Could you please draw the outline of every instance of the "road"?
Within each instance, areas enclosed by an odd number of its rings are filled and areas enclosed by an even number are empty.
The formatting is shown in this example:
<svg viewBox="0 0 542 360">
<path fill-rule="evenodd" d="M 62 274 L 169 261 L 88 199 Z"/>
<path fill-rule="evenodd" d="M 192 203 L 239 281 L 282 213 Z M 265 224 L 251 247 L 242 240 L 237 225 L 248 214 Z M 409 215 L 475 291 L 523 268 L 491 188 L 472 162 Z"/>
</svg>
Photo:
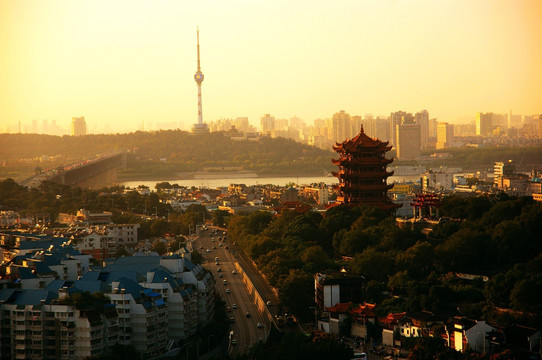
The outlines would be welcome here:
<svg viewBox="0 0 542 360">
<path fill-rule="evenodd" d="M 235 258 L 225 246 L 230 244 L 227 242 L 218 241 L 218 237 L 224 238 L 224 234 L 220 232 L 215 235 L 212 229 L 201 231 L 199 237 L 192 243 L 192 247 L 203 255 L 205 260 L 203 267 L 210 271 L 216 279 L 216 291 L 226 303 L 228 310 L 227 316 L 234 319 L 230 326 L 233 331 L 233 338 L 237 341 L 237 345 L 229 347 L 229 354 L 234 358 L 238 355 L 246 353 L 252 345 L 266 338 L 266 332 L 269 328 L 269 324 L 258 311 L 248 294 L 239 274 L 232 273 L 235 269 L 234 264 Z M 219 258 L 219 265 L 216 265 L 215 257 Z M 262 328 L 257 327 L 258 322 L 262 324 Z M 248 311 L 250 317 L 245 316 Z M 230 294 L 226 293 L 229 288 Z M 220 273 L 216 270 L 220 268 Z M 234 309 L 234 303 L 237 309 Z M 222 247 L 218 245 L 222 243 Z"/>
</svg>

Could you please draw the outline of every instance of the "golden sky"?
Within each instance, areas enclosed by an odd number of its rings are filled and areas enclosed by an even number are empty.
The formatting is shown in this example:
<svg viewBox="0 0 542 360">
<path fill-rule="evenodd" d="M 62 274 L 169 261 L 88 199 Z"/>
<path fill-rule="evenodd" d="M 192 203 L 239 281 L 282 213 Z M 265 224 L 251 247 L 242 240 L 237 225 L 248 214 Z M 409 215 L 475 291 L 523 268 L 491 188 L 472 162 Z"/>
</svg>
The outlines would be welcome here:
<svg viewBox="0 0 542 360">
<path fill-rule="evenodd" d="M 131 132 L 142 128 L 151 129 L 161 124 L 173 124 L 187 131 L 197 119 L 197 88 L 193 76 L 196 69 L 196 27 L 200 27 L 201 65 L 205 78 L 202 87 L 204 121 L 245 116 L 255 125 L 265 112 L 280 118 L 300 117 L 310 124 L 317 118 L 325 118 L 342 109 L 353 115 L 384 115 L 400 110 L 411 112 L 427 109 L 431 117 L 453 122 L 462 117 L 473 117 L 476 112 L 508 112 L 511 107 L 515 114 L 542 114 L 542 0 L 296 0 L 144 0 L 0 0 L 0 132 L 15 131 L 18 122 L 28 131 L 33 120 L 49 119 L 68 130 L 72 116 L 85 116 L 90 132 Z"/>
</svg>

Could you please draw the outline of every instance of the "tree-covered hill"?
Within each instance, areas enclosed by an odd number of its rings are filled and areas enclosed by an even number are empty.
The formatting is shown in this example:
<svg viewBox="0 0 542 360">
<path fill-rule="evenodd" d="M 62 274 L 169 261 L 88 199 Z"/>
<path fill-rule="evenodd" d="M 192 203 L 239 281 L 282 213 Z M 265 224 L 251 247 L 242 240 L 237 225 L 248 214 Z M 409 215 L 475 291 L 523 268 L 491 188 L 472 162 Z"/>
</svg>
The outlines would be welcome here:
<svg viewBox="0 0 542 360">
<path fill-rule="evenodd" d="M 517 313 L 516 319 L 538 327 L 542 318 L 542 274 L 542 245 L 539 239 L 542 228 L 542 205 L 531 198 L 509 198 L 505 196 L 461 198 L 452 196 L 443 199 L 441 213 L 455 219 L 441 222 L 427 236 L 419 230 L 400 226 L 388 215 L 375 208 L 335 207 L 327 211 L 324 217 L 317 213 L 299 214 L 287 211 L 276 218 L 267 213 L 255 213 L 233 216 L 229 221 L 228 236 L 253 259 L 273 286 L 277 287 L 282 305 L 306 321 L 310 321 L 314 297 L 313 277 L 315 273 L 339 274 L 343 266 L 351 276 L 362 276 L 366 281 L 364 291 L 365 301 L 377 303 L 379 316 L 384 316 L 389 312 L 429 310 L 445 316 L 465 315 L 473 318 L 491 320 L 502 323 L 510 320 L 500 318 L 497 308 L 504 308 Z M 474 274 L 477 278 L 471 282 L 457 277 L 457 273 Z M 488 276 L 488 281 L 484 282 L 482 276 Z"/>
<path fill-rule="evenodd" d="M 125 150 L 133 151 L 123 177 L 161 177 L 172 176 L 179 172 L 188 172 L 199 171 L 207 167 L 225 168 L 234 167 L 257 172 L 259 174 L 309 175 L 322 175 L 332 168 L 331 159 L 334 153 L 286 139 L 262 138 L 258 141 L 236 141 L 222 133 L 214 133 L 196 136 L 183 131 L 139 132 L 129 134 L 89 135 L 80 137 L 27 134 L 0 134 L 0 158 L 4 163 L 4 174 L 0 173 L 0 177 L 23 177 L 32 172 L 35 166 L 43 166 L 37 158 L 60 156 L 58 163 L 84 159 L 100 154 Z M 20 164 L 21 159 L 25 159 L 27 166 L 18 170 L 27 174 L 18 176 L 6 173 L 6 169 Z"/>
<path fill-rule="evenodd" d="M 494 162 L 512 160 L 516 166 L 517 170 L 522 171 L 529 171 L 534 168 L 542 168 L 542 145 L 527 145 L 525 146 L 503 146 L 480 148 L 458 148 L 438 150 L 437 153 L 448 153 L 452 157 L 448 159 L 439 159 L 437 164 L 429 164 L 441 166 L 439 165 L 457 166 L 461 167 L 465 170 L 479 170 L 492 169 Z"/>
</svg>

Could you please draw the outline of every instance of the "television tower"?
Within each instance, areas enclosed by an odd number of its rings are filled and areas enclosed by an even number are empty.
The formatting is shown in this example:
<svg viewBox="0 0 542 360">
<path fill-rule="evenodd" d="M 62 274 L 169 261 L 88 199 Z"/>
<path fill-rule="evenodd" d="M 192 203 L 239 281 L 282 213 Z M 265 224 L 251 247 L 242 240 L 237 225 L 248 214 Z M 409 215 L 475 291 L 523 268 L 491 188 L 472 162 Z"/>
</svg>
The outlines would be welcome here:
<svg viewBox="0 0 542 360">
<path fill-rule="evenodd" d="M 201 71 L 200 62 L 200 57 L 199 34 L 199 27 L 197 30 L 197 70 L 194 76 L 194 78 L 197 84 L 198 90 L 198 122 L 193 125 L 192 129 L 192 133 L 205 133 L 209 132 L 209 130 L 206 123 L 203 123 L 202 108 L 201 85 L 204 79 L 204 75 Z"/>
</svg>

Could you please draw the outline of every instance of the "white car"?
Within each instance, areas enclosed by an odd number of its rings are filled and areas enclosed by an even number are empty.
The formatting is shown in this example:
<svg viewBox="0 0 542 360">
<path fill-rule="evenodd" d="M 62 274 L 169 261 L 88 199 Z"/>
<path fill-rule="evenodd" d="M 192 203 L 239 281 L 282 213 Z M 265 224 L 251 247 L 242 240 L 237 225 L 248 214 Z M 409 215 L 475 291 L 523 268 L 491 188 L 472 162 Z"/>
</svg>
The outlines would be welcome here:
<svg viewBox="0 0 542 360">
<path fill-rule="evenodd" d="M 257 322 L 257 327 L 259 328 L 263 328 L 263 324 L 259 322 L 258 324 Z"/>
</svg>

